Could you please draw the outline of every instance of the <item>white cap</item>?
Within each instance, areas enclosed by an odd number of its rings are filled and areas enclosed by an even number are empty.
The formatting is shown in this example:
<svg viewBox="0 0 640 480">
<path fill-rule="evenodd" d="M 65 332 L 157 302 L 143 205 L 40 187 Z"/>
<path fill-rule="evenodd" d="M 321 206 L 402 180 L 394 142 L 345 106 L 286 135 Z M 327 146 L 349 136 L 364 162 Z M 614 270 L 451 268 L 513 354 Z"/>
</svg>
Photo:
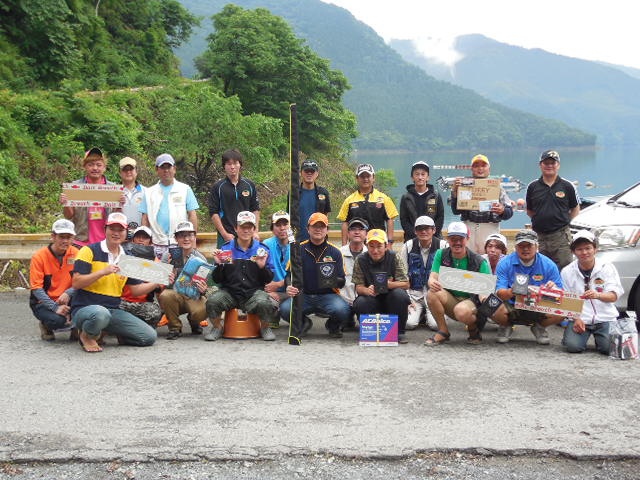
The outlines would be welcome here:
<svg viewBox="0 0 640 480">
<path fill-rule="evenodd" d="M 571 249 L 574 249 L 576 244 L 580 240 L 585 240 L 591 243 L 597 248 L 597 242 L 596 238 L 594 234 L 588 230 L 583 229 L 576 232 L 573 237 L 571 244 Z"/>
<path fill-rule="evenodd" d="M 115 224 L 119 225 L 126 229 L 128 228 L 128 223 L 126 215 L 120 212 L 112 212 L 108 217 L 105 225 L 107 226 Z"/>
<path fill-rule="evenodd" d="M 195 232 L 195 229 L 193 224 L 189 221 L 184 221 L 177 224 L 176 229 L 174 233 L 185 232 Z"/>
<path fill-rule="evenodd" d="M 248 211 L 242 211 L 238 213 L 237 218 L 237 226 L 240 226 L 244 224 L 249 223 L 253 224 L 255 227 L 256 223 L 256 218 L 254 214 L 252 212 Z"/>
<path fill-rule="evenodd" d="M 147 234 L 149 237 L 153 238 L 152 230 L 149 227 L 145 226 L 138 226 L 140 227 L 136 228 L 134 232 L 132 237 L 135 237 L 139 232 L 143 232 Z"/>
<path fill-rule="evenodd" d="M 52 228 L 52 232 L 56 234 L 69 234 L 76 235 L 74 224 L 70 220 L 64 219 L 59 219 L 53 223 Z"/>
<path fill-rule="evenodd" d="M 432 218 L 428 216 L 424 215 L 417 218 L 415 222 L 414 227 L 416 228 L 419 226 L 424 226 L 435 227 L 435 224 Z"/>
<path fill-rule="evenodd" d="M 501 242 L 504 246 L 506 248 L 508 248 L 508 245 L 507 240 L 505 236 L 499 233 L 492 233 L 486 238 L 485 242 L 485 246 L 489 241 L 493 240 Z"/>
<path fill-rule="evenodd" d="M 467 226 L 462 222 L 453 222 L 448 225 L 447 231 L 447 237 L 456 236 L 462 236 L 468 239 L 469 235 Z"/>
<path fill-rule="evenodd" d="M 276 211 L 272 216 L 272 224 L 276 224 L 278 220 L 284 219 L 288 222 L 290 221 L 290 217 L 288 213 L 284 211 L 280 210 L 281 211 Z"/>
</svg>

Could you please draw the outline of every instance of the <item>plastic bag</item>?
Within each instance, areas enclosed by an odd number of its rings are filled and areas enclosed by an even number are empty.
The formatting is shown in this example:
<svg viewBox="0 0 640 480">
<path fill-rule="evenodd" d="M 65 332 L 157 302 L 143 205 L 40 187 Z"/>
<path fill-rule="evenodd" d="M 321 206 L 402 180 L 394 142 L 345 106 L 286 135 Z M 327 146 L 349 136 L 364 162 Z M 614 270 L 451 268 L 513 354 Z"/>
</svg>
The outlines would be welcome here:
<svg viewBox="0 0 640 480">
<path fill-rule="evenodd" d="M 610 326 L 610 347 L 609 358 L 625 360 L 638 358 L 638 335 L 636 325 L 634 320 L 629 318 L 622 318 L 617 321 L 612 322 Z"/>
</svg>

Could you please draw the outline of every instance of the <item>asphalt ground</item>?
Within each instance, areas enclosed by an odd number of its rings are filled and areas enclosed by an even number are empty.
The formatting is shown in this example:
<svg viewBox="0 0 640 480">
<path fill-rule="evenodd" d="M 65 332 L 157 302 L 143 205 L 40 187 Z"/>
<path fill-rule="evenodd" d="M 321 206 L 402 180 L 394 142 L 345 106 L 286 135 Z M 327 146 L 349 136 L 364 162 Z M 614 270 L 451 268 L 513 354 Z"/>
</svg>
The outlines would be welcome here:
<svg viewBox="0 0 640 480">
<path fill-rule="evenodd" d="M 554 456 L 592 461 L 637 461 L 640 457 L 638 361 L 614 361 L 591 350 L 583 354 L 565 354 L 560 344 L 562 328 L 550 327 L 551 346 L 538 346 L 528 328 L 518 327 L 508 345 L 495 344 L 496 325 L 487 325 L 481 346 L 466 345 L 466 334 L 460 324 L 451 324 L 452 342 L 435 348 L 421 345 L 430 332 L 423 329 L 408 332 L 409 345 L 383 348 L 357 346 L 357 332 L 347 333 L 341 340 L 330 339 L 318 321 L 300 347 L 288 345 L 285 325 L 276 331 L 277 341 L 264 343 L 261 339 L 208 342 L 189 334 L 175 341 L 166 341 L 166 327 L 160 329 L 157 344 L 146 348 L 120 346 L 110 337 L 102 354 L 87 354 L 63 333 L 53 342 L 40 341 L 37 323 L 30 313 L 27 294 L 0 294 L 0 354 L 2 397 L 0 404 L 0 461 L 18 465 L 39 462 L 111 463 L 257 461 L 304 457 L 385 461 L 454 452 L 484 456 Z"/>
</svg>

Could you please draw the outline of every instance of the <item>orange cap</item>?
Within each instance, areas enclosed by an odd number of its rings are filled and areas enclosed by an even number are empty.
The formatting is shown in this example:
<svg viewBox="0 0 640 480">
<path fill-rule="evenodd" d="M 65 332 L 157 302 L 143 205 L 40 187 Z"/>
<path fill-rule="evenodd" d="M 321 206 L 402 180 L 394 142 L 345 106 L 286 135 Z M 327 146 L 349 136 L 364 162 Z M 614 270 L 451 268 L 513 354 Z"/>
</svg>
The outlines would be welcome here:
<svg viewBox="0 0 640 480">
<path fill-rule="evenodd" d="M 307 225 L 312 225 L 317 223 L 320 222 L 326 226 L 330 225 L 327 217 L 325 214 L 318 212 L 314 212 L 309 218 Z"/>
</svg>

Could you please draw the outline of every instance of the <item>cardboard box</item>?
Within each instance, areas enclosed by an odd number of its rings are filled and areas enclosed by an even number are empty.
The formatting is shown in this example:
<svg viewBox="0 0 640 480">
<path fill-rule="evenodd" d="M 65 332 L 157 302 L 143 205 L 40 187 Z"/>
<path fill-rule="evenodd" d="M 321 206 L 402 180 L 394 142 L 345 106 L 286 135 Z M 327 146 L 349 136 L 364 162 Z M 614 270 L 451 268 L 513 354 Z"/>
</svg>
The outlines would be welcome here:
<svg viewBox="0 0 640 480">
<path fill-rule="evenodd" d="M 480 179 L 468 178 L 463 178 L 463 184 L 458 188 L 457 199 L 457 208 L 460 210 L 470 210 L 489 211 L 493 203 L 498 202 L 500 197 L 501 180 L 497 178 L 484 178 Z"/>
<path fill-rule="evenodd" d="M 87 184 L 63 183 L 62 188 L 63 193 L 66 195 L 67 199 L 65 206 L 74 207 L 85 207 L 100 206 L 110 208 L 115 208 L 120 207 L 120 200 L 123 194 L 123 185 L 101 184 Z"/>
<path fill-rule="evenodd" d="M 398 319 L 397 315 L 378 314 L 360 315 L 360 331 L 359 346 L 398 346 Z"/>
<path fill-rule="evenodd" d="M 526 297 L 522 295 L 516 295 L 515 308 L 519 309 L 564 316 L 568 318 L 577 318 L 581 316 L 584 301 L 576 294 L 565 291 L 560 291 L 562 295 L 540 295 L 540 287 L 533 286 L 529 286 L 530 296 Z M 528 302 L 527 298 L 531 299 Z"/>
</svg>

